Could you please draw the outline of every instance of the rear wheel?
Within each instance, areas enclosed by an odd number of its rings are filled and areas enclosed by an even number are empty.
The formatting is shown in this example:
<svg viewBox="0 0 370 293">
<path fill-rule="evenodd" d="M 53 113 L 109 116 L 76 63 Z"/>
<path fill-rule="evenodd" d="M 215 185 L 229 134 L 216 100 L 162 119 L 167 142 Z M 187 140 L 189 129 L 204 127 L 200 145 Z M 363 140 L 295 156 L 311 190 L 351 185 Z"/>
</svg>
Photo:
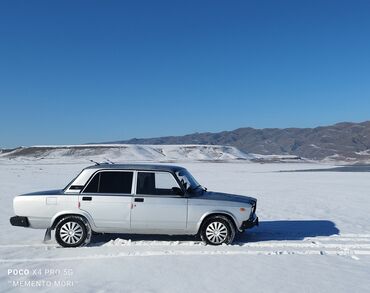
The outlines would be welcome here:
<svg viewBox="0 0 370 293">
<path fill-rule="evenodd" d="M 66 247 L 77 247 L 82 246 L 88 243 L 90 239 L 91 235 L 91 231 L 90 227 L 88 223 L 84 218 L 76 216 L 66 216 L 59 221 L 56 225 L 55 239 L 61 246 Z"/>
<path fill-rule="evenodd" d="M 229 244 L 232 243 L 235 237 L 235 229 L 234 225 L 227 217 L 223 216 L 214 216 L 205 220 L 205 221 L 202 225 L 200 233 L 201 238 L 205 243 L 213 245 Z"/>
</svg>

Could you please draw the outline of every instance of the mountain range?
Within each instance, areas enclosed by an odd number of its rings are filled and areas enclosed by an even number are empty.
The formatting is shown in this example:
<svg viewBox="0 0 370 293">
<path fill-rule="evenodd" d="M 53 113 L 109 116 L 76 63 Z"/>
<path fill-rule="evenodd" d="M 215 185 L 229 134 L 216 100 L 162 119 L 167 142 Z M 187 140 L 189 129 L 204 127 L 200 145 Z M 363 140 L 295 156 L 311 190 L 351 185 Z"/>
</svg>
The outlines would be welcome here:
<svg viewBox="0 0 370 293">
<path fill-rule="evenodd" d="M 332 161 L 352 163 L 370 163 L 370 121 L 359 123 L 342 122 L 334 125 L 311 128 L 287 128 L 283 129 L 275 128 L 256 129 L 249 127 L 215 133 L 197 133 L 181 136 L 170 136 L 154 138 L 144 138 L 94 144 L 74 145 L 34 146 L 11 149 L 0 149 L 0 159 L 23 160 L 57 160 L 61 158 L 65 161 L 69 159 L 84 161 L 94 160 L 99 161 L 159 161 L 163 162 L 176 161 L 208 160 L 212 161 L 229 160 L 247 160 L 261 162 L 277 162 L 313 160 L 318 161 Z"/>
<path fill-rule="evenodd" d="M 271 128 L 257 129 L 249 127 L 239 128 L 232 131 L 224 131 L 216 133 L 204 132 L 206 133 L 197 133 L 181 136 L 170 136 L 154 138 L 136 138 L 128 140 L 109 142 L 117 144 L 182 145 L 194 144 L 207 145 L 218 145 L 233 146 L 245 153 L 249 153 L 265 155 L 293 155 L 304 158 L 315 160 L 321 160 L 328 159 L 344 161 L 366 161 L 370 160 L 370 121 L 366 121 L 361 123 L 343 122 L 328 126 L 323 126 L 312 128 Z"/>
</svg>

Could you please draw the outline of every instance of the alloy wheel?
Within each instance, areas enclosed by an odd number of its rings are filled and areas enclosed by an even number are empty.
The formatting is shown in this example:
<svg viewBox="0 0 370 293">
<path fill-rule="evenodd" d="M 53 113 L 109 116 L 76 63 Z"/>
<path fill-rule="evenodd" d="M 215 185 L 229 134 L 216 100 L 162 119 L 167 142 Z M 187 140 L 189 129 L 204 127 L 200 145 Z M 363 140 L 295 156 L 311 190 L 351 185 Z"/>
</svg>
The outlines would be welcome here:
<svg viewBox="0 0 370 293">
<path fill-rule="evenodd" d="M 70 244 L 74 244 L 78 243 L 81 239 L 83 235 L 83 230 L 80 224 L 76 222 L 66 222 L 60 229 L 60 237 L 65 243 Z"/>
<path fill-rule="evenodd" d="M 206 236 L 209 241 L 215 244 L 220 244 L 224 242 L 227 239 L 228 233 L 227 227 L 222 223 L 220 222 L 212 222 L 207 226 L 206 231 Z"/>
</svg>

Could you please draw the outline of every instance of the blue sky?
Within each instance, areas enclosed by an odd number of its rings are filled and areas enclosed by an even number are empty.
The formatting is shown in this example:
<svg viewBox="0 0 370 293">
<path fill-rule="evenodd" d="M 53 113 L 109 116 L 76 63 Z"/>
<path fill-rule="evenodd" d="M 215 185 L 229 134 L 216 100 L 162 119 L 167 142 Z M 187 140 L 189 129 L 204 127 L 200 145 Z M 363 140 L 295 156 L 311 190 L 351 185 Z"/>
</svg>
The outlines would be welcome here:
<svg viewBox="0 0 370 293">
<path fill-rule="evenodd" d="M 184 134 L 195 132 L 230 130 L 241 127 L 311 127 L 345 121 L 362 121 L 370 119 L 370 1 L 274 1 L 188 1 L 91 1 L 12 1 L 0 1 L 0 147 L 41 144 L 67 144 Z"/>
</svg>

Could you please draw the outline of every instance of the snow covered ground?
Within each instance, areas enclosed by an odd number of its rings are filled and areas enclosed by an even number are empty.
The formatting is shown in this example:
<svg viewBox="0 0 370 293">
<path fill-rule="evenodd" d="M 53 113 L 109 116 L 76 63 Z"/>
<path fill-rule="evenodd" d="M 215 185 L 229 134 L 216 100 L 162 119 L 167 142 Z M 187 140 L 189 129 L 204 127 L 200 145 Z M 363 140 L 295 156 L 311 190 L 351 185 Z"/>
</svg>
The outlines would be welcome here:
<svg viewBox="0 0 370 293">
<path fill-rule="evenodd" d="M 218 247 L 206 246 L 191 237 L 144 236 L 110 235 L 97 236 L 88 247 L 72 249 L 59 248 L 54 241 L 42 244 L 44 231 L 13 227 L 7 221 L 12 214 L 12 197 L 21 193 L 63 187 L 87 164 L 61 158 L 51 160 L 18 160 L 0 159 L 0 292 L 43 292 L 55 290 L 61 292 L 103 292 L 346 292 L 370 292 L 370 174 L 365 172 L 278 172 L 291 170 L 328 168 L 333 166 L 313 164 L 259 164 L 246 161 L 218 162 L 182 162 L 207 189 L 254 196 L 258 198 L 257 212 L 260 219 L 260 226 L 245 233 L 232 245 Z M 13 275 L 18 271 L 25 273 L 29 275 Z"/>
</svg>

